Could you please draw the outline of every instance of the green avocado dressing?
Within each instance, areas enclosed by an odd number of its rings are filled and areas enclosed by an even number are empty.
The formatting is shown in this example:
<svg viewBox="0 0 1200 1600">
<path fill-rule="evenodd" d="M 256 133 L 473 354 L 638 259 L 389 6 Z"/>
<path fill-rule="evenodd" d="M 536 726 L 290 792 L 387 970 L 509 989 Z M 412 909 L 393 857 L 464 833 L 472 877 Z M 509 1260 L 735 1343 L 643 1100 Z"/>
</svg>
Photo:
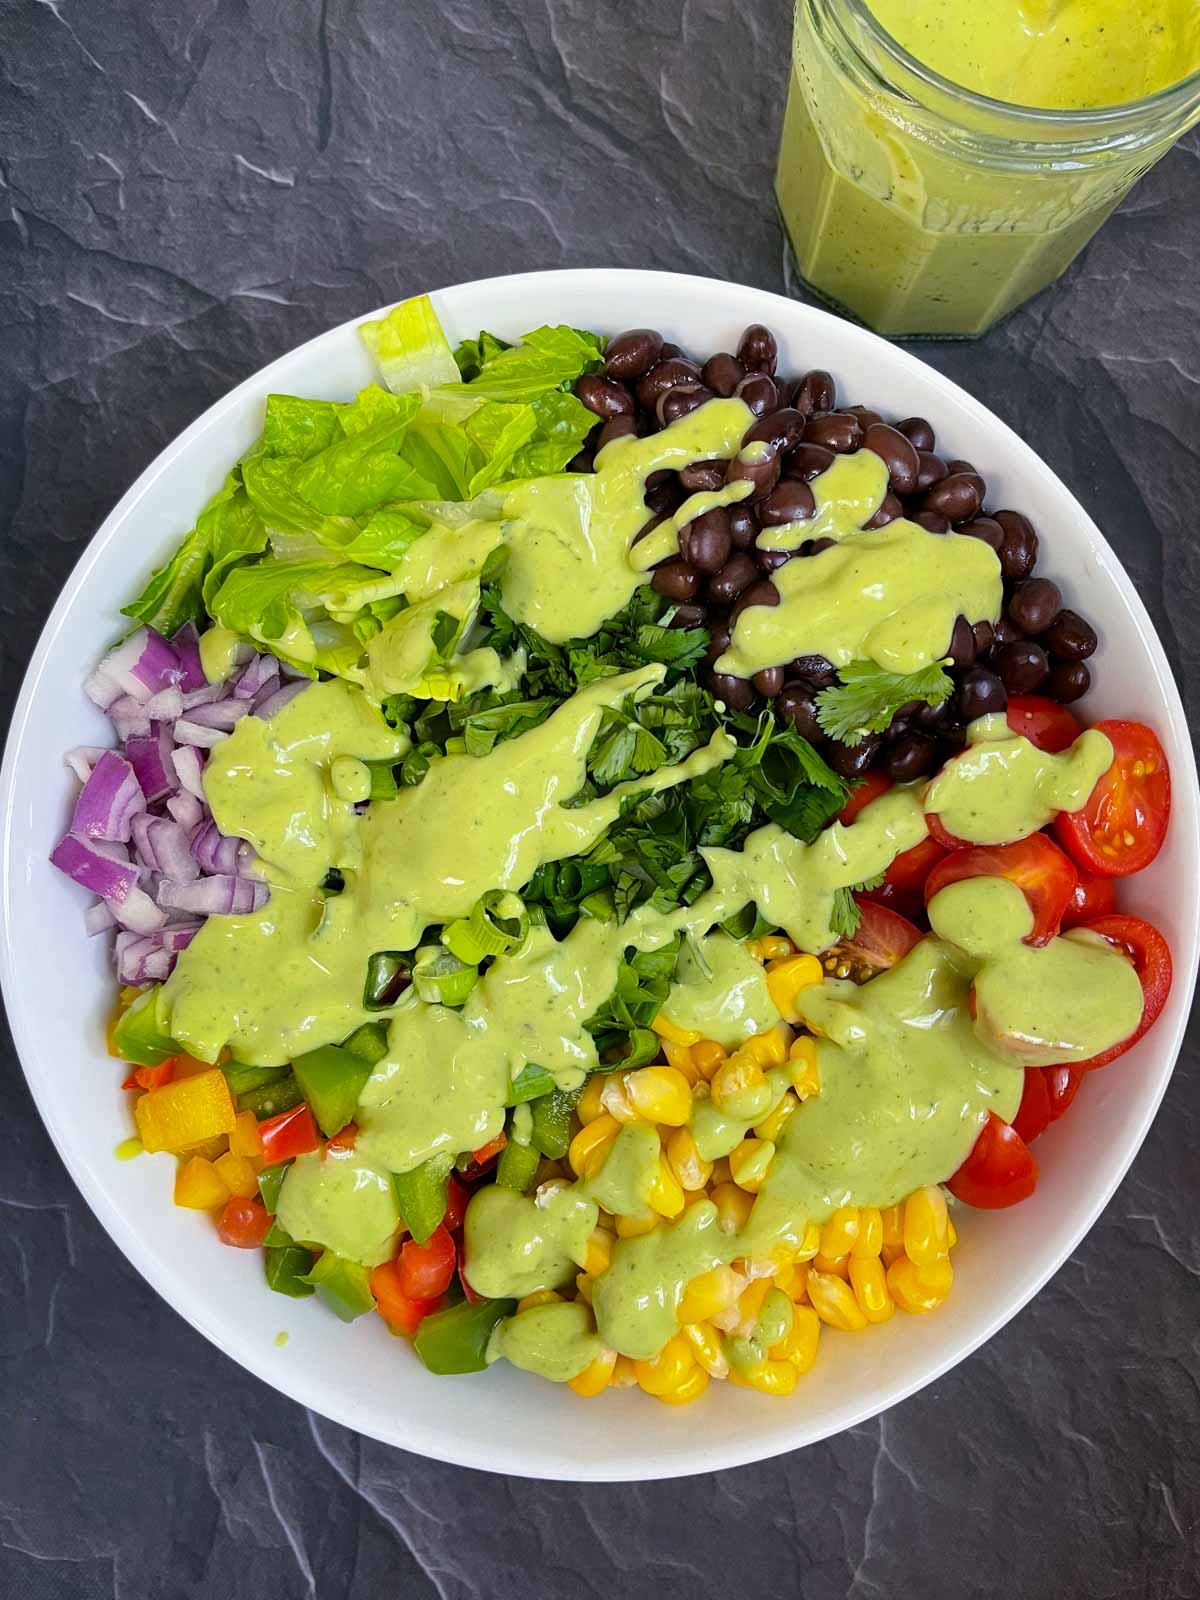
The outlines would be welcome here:
<svg viewBox="0 0 1200 1600">
<path fill-rule="evenodd" d="M 879 457 L 864 449 L 840 459 L 828 471 L 838 473 L 838 494 L 821 494 L 821 519 L 824 531 L 838 542 L 811 558 L 789 561 L 772 576 L 781 599 L 777 607 L 750 606 L 737 617 L 730 647 L 718 660 L 717 670 L 743 677 L 788 661 L 800 653 L 820 653 L 838 667 L 865 658 L 892 672 L 911 673 L 944 656 L 958 614 L 973 622 L 998 618 L 1002 599 L 1001 567 L 993 551 L 980 540 L 954 533 L 935 535 L 902 517 L 875 531 L 858 525 L 864 507 L 879 508 L 886 490 L 887 470 Z M 789 539 L 813 537 L 811 521 L 784 531 Z M 813 480 L 814 494 L 825 475 Z"/>
<path fill-rule="evenodd" d="M 1081 733 L 1067 750 L 1057 754 L 1042 750 L 1010 728 L 1004 715 L 998 714 L 977 719 L 967 727 L 968 749 L 948 763 L 926 788 L 925 811 L 936 813 L 947 830 L 957 838 L 976 844 L 1000 844 L 1026 838 L 1053 819 L 1058 812 L 1079 810 L 1113 759 L 1113 746 L 1101 730 L 1091 728 Z"/>
<path fill-rule="evenodd" d="M 734 939 L 722 930 L 717 930 L 683 948 L 663 1014 L 675 1025 L 732 1048 L 754 1034 L 766 1032 L 781 1020 L 767 988 L 763 964 L 750 955 L 744 943 Z"/>
<path fill-rule="evenodd" d="M 487 1353 L 489 1363 L 505 1357 L 512 1365 L 552 1381 L 566 1382 L 580 1374 L 604 1349 L 603 1341 L 594 1329 L 587 1306 L 578 1302 L 552 1302 L 531 1307 L 499 1322 L 493 1331 Z"/>
<path fill-rule="evenodd" d="M 575 1185 L 548 1185 L 533 1197 L 493 1184 L 478 1190 L 467 1209 L 464 1239 L 466 1270 L 473 1290 L 490 1298 L 521 1298 L 542 1288 L 557 1289 L 568 1283 L 585 1262 L 588 1240 L 597 1223 L 598 1205 Z"/>
<path fill-rule="evenodd" d="M 276 1217 L 279 1225 L 295 1239 L 313 1243 L 367 1267 L 374 1267 L 393 1256 L 401 1220 L 390 1177 L 365 1159 L 358 1150 L 335 1151 L 298 1155 L 286 1172 L 277 1198 Z"/>
</svg>

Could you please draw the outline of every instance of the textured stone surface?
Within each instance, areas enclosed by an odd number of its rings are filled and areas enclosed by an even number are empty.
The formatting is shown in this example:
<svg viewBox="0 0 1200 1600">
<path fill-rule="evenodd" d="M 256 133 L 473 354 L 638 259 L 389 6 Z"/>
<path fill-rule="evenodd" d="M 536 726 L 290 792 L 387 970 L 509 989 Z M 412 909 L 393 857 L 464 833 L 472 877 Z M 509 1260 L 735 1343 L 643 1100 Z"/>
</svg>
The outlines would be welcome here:
<svg viewBox="0 0 1200 1600">
<path fill-rule="evenodd" d="M 787 4 L 702 0 L 112 0 L 0 0 L 0 595 L 4 715 L 51 600 L 103 513 L 162 446 L 233 383 L 322 328 L 401 294 L 502 270 L 608 263 L 676 268 L 781 288 L 784 261 L 768 183 L 786 70 Z M 887 1596 L 1195 1597 L 1200 1506 L 1200 1236 L 1193 1178 L 1200 1127 L 1194 1042 L 1134 1171 L 1076 1257 L 1016 1322 L 947 1378 L 881 1420 L 790 1458 L 706 1479 L 639 1487 L 571 1487 L 492 1480 L 383 1449 L 289 1405 L 220 1355 L 156 1299 L 100 1231 L 49 1147 L 6 1042 L 0 1080 L 5 1152 L 0 1171 L 0 1594 L 42 1600 L 291 1597 L 659 1596 L 663 1600 L 746 1592 L 811 1600 Z M 979 346 L 921 350 L 1029 437 L 1101 521 L 1147 599 L 1193 707 L 1200 650 L 1197 223 L 1200 142 L 1194 134 L 1154 172 L 1066 279 Z"/>
</svg>

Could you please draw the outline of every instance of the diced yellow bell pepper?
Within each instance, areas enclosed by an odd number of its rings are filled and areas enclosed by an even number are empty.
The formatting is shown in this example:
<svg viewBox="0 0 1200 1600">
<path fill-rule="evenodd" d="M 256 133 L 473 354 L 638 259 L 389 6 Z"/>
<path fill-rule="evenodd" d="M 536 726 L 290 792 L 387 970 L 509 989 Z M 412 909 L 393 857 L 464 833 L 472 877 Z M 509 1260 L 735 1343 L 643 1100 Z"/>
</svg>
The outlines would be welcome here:
<svg viewBox="0 0 1200 1600">
<path fill-rule="evenodd" d="M 248 1158 L 234 1153 L 232 1149 L 219 1157 L 212 1165 L 232 1194 L 244 1199 L 251 1199 L 257 1197 L 259 1190 L 254 1166 Z"/>
<path fill-rule="evenodd" d="M 183 1161 L 178 1169 L 174 1187 L 174 1203 L 181 1207 L 200 1210 L 215 1210 L 228 1200 L 230 1192 L 219 1173 L 211 1162 L 202 1157 L 192 1156 Z"/>
<path fill-rule="evenodd" d="M 234 1156 L 261 1159 L 263 1155 L 263 1147 L 257 1119 L 252 1111 L 245 1111 L 237 1114 L 234 1126 L 229 1137 L 229 1150 Z"/>
<path fill-rule="evenodd" d="M 179 1151 L 232 1131 L 237 1116 L 224 1074 L 217 1068 L 207 1072 L 162 1086 L 141 1096 L 134 1108 L 138 1132 L 146 1152 Z"/>
</svg>

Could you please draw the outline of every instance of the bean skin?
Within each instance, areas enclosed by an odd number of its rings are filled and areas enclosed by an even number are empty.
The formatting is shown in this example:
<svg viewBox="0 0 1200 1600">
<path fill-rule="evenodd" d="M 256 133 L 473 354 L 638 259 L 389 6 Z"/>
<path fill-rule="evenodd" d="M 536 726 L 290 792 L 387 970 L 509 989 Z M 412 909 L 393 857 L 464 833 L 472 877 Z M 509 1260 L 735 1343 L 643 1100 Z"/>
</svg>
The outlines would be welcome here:
<svg viewBox="0 0 1200 1600">
<path fill-rule="evenodd" d="M 695 364 L 680 357 L 671 357 L 660 361 L 649 369 L 637 384 L 637 401 L 646 411 L 654 411 L 660 395 L 682 383 L 698 382 L 700 377 L 699 369 Z"/>
<path fill-rule="evenodd" d="M 758 513 L 762 527 L 782 526 L 797 521 L 807 520 L 816 515 L 816 503 L 814 495 L 808 485 L 796 479 L 783 479 L 760 503 Z"/>
<path fill-rule="evenodd" d="M 721 674 L 714 671 L 708 674 L 708 686 L 715 699 L 722 700 L 732 711 L 742 711 L 748 709 L 755 699 L 753 686 L 748 680 L 727 674 Z"/>
<path fill-rule="evenodd" d="M 982 620 L 974 625 L 973 634 L 977 657 L 984 655 L 991 649 L 994 635 L 993 625 L 988 620 Z"/>
<path fill-rule="evenodd" d="M 815 688 L 831 687 L 838 681 L 836 671 L 828 659 L 821 655 L 812 654 L 795 658 L 790 666 L 789 677 L 795 676 L 802 679 Z"/>
<path fill-rule="evenodd" d="M 806 558 L 813 557 L 834 546 L 838 541 L 828 537 L 820 538 L 806 541 L 800 546 L 799 555 Z"/>
<path fill-rule="evenodd" d="M 757 581 L 759 575 L 757 564 L 751 556 L 743 551 L 734 554 L 721 570 L 710 579 L 708 585 L 708 598 L 716 604 L 728 606 L 733 604 L 748 585 Z"/>
<path fill-rule="evenodd" d="M 1016 642 L 1022 638 L 1021 632 L 1011 621 L 1007 616 L 1002 616 L 993 626 L 993 640 L 992 649 L 993 653 L 1007 645 Z"/>
<path fill-rule="evenodd" d="M 980 539 L 998 554 L 1005 538 L 1004 531 L 998 522 L 987 516 L 979 516 L 957 530 L 964 535 Z"/>
<path fill-rule="evenodd" d="M 799 382 L 791 402 L 806 418 L 818 413 L 834 412 L 837 400 L 836 384 L 831 374 L 822 369 L 813 369 L 805 374 Z"/>
<path fill-rule="evenodd" d="M 897 430 L 906 436 L 919 452 L 934 452 L 936 445 L 936 440 L 933 426 L 923 417 L 910 417 L 896 424 Z"/>
<path fill-rule="evenodd" d="M 705 655 L 710 664 L 720 657 L 730 646 L 732 634 L 732 626 L 728 619 L 722 618 L 715 619 L 710 616 L 709 620 L 710 642 Z"/>
<path fill-rule="evenodd" d="M 877 410 L 861 405 L 855 405 L 844 408 L 848 413 L 857 417 L 865 434 L 873 426 L 886 425 L 882 416 Z"/>
<path fill-rule="evenodd" d="M 937 750 L 934 741 L 918 734 L 903 733 L 898 737 L 890 741 L 885 752 L 884 766 L 889 777 L 896 783 L 911 782 L 931 769 L 936 760 Z"/>
<path fill-rule="evenodd" d="M 743 333 L 737 347 L 737 358 L 748 371 L 763 372 L 770 376 L 775 372 L 778 354 L 777 341 L 769 329 L 760 324 L 751 324 Z"/>
<path fill-rule="evenodd" d="M 660 359 L 663 345 L 662 335 L 653 329 L 637 328 L 623 332 L 610 341 L 605 352 L 604 375 L 622 382 L 635 381 L 644 375 Z"/>
<path fill-rule="evenodd" d="M 706 615 L 705 608 L 701 604 L 683 603 L 677 606 L 675 613 L 668 625 L 673 629 L 687 629 L 702 625 Z"/>
<path fill-rule="evenodd" d="M 767 575 L 772 574 L 788 562 L 798 556 L 798 551 L 759 550 L 755 552 L 758 564 L 763 573 Z"/>
<path fill-rule="evenodd" d="M 727 352 L 718 352 L 707 360 L 701 370 L 702 380 L 715 394 L 723 398 L 729 398 L 735 394 L 737 386 L 746 375 L 746 370 L 740 361 L 733 355 Z"/>
<path fill-rule="evenodd" d="M 651 584 L 654 590 L 668 599 L 683 603 L 691 601 L 699 594 L 702 581 L 701 574 L 692 567 L 681 557 L 673 557 L 663 562 L 652 571 Z"/>
<path fill-rule="evenodd" d="M 809 482 L 831 467 L 836 458 L 834 452 L 823 446 L 807 442 L 801 442 L 788 452 L 785 461 L 784 476 Z"/>
<path fill-rule="evenodd" d="M 805 425 L 804 439 L 808 442 L 822 445 L 838 454 L 849 453 L 859 448 L 863 438 L 863 430 L 857 418 L 846 412 L 831 412 L 823 415 L 811 417 Z"/>
</svg>

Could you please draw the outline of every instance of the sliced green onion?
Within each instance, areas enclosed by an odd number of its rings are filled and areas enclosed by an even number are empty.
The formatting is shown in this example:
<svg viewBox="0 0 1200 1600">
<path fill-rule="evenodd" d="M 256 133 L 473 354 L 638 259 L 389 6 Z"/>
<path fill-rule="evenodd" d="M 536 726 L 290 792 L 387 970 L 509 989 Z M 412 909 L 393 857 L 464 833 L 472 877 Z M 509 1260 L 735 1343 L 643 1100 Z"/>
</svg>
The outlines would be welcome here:
<svg viewBox="0 0 1200 1600">
<path fill-rule="evenodd" d="M 372 954 L 368 959 L 363 1004 L 366 1011 L 387 1009 L 394 1006 L 411 981 L 410 955 L 402 952 L 383 951 Z"/>
<path fill-rule="evenodd" d="M 579 903 L 580 913 L 601 923 L 611 923 L 616 917 L 615 904 L 611 890 L 606 889 L 596 891 L 584 897 Z"/>
<path fill-rule="evenodd" d="M 514 894 L 501 891 L 492 891 L 477 900 L 468 917 L 458 919 L 443 929 L 441 939 L 446 948 L 460 960 L 471 965 L 477 965 L 485 958 L 504 954 L 523 940 L 529 928 L 529 918 L 521 899 Z"/>
<path fill-rule="evenodd" d="M 477 967 L 461 962 L 450 950 L 439 950 L 425 955 L 413 969 L 413 983 L 419 997 L 422 1001 L 450 1006 L 463 1005 L 479 978 Z"/>
<path fill-rule="evenodd" d="M 629 1034 L 629 1053 L 615 1065 L 622 1070 L 633 1069 L 647 1065 L 654 1061 L 661 1049 L 661 1040 L 651 1029 L 638 1027 Z"/>
<path fill-rule="evenodd" d="M 385 760 L 369 761 L 364 763 L 370 774 L 371 784 L 369 800 L 394 799 L 400 790 L 396 780 L 393 763 Z"/>
<path fill-rule="evenodd" d="M 507 1104 L 514 1106 L 520 1105 L 539 1098 L 552 1092 L 556 1085 L 553 1075 L 544 1067 L 535 1063 L 527 1063 L 512 1083 Z"/>
</svg>

